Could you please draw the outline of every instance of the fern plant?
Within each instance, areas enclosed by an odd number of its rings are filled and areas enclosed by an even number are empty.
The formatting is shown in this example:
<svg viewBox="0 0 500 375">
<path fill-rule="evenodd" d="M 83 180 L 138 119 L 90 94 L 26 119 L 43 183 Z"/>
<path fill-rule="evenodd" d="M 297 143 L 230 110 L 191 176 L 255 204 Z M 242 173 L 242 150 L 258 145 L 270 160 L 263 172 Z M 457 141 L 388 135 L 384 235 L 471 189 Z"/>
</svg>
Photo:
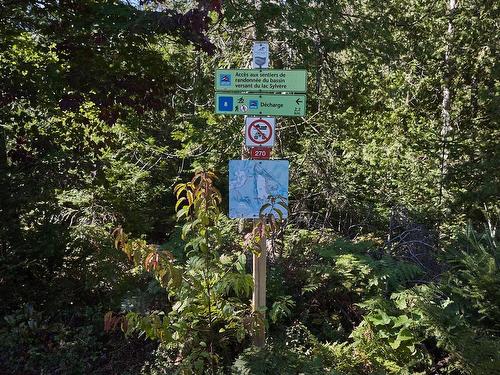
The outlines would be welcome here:
<svg viewBox="0 0 500 375">
<path fill-rule="evenodd" d="M 487 228 L 480 234 L 469 225 L 465 233 L 459 237 L 455 244 L 445 253 L 444 259 L 451 267 L 444 276 L 444 286 L 447 291 L 452 294 L 464 313 L 472 320 L 480 322 L 483 328 L 500 335 L 500 249 L 497 240 L 492 232 Z"/>
</svg>

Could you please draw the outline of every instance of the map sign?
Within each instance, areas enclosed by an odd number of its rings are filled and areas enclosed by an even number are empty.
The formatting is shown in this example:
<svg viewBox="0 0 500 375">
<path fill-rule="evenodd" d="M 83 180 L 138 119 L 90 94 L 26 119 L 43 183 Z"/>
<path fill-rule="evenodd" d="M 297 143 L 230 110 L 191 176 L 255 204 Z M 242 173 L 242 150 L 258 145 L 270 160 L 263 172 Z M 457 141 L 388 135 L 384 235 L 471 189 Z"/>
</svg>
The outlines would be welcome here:
<svg viewBox="0 0 500 375">
<path fill-rule="evenodd" d="M 275 117 L 247 117 L 245 120 L 245 146 L 252 146 L 271 147 L 274 145 L 275 137 Z"/>
<path fill-rule="evenodd" d="M 258 218 L 261 207 L 267 203 L 271 203 L 271 197 L 277 198 L 275 202 L 281 201 L 288 205 L 288 192 L 289 162 L 286 160 L 231 160 L 229 163 L 229 218 Z M 276 208 L 282 212 L 284 217 L 288 216 L 287 210 L 277 203 Z M 269 207 L 265 212 L 270 213 Z"/>
<path fill-rule="evenodd" d="M 215 98 L 215 109 L 217 114 L 242 115 L 259 115 L 282 116 L 305 116 L 306 108 L 306 95 L 300 94 L 295 95 L 249 94 L 227 93 L 216 93 Z"/>
<path fill-rule="evenodd" d="M 217 69 L 215 73 L 215 87 L 216 91 L 249 92 L 283 92 L 306 93 L 307 83 L 307 74 L 305 70 L 284 70 L 252 69 Z"/>
</svg>

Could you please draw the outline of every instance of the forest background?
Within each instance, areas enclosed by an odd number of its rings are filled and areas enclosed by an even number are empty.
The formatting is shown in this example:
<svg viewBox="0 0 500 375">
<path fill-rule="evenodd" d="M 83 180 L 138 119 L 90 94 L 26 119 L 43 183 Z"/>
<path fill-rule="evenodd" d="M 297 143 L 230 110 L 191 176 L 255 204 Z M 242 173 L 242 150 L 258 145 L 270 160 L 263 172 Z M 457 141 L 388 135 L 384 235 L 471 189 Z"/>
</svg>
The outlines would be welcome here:
<svg viewBox="0 0 500 375">
<path fill-rule="evenodd" d="M 499 2 L 491 0 L 443 0 L 233 1 L 1 0 L 0 5 L 0 297 L 0 374 L 188 374 L 192 373 L 281 374 L 500 374 L 500 258 L 497 228 L 499 216 Z M 227 160 L 241 158 L 242 117 L 213 115 L 213 75 L 216 68 L 249 68 L 252 41 L 257 37 L 270 43 L 272 68 L 308 70 L 308 115 L 303 118 L 279 118 L 279 136 L 272 156 L 290 160 L 290 217 L 286 222 L 266 229 L 274 245 L 268 260 L 268 294 L 266 322 L 258 321 L 250 306 L 252 283 L 249 261 L 261 231 L 240 235 L 237 222 L 227 219 Z M 250 346 L 254 327 L 266 323 L 268 339 L 264 350 Z"/>
</svg>

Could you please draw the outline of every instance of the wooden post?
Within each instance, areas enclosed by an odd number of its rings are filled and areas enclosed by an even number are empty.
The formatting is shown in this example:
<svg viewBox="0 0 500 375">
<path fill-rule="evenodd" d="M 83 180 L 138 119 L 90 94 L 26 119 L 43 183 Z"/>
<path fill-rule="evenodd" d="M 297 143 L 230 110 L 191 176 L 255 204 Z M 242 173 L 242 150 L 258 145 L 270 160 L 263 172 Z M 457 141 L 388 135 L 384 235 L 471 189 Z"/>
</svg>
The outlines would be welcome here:
<svg viewBox="0 0 500 375">
<path fill-rule="evenodd" d="M 260 348 L 264 347 L 266 337 L 265 333 L 266 301 L 266 277 L 267 247 L 265 232 L 264 230 L 266 222 L 266 218 L 254 219 L 254 227 L 261 224 L 262 228 L 260 235 L 260 255 L 253 254 L 253 274 L 254 286 L 252 300 L 252 310 L 258 317 L 258 324 L 254 333 L 253 344 Z M 255 0 L 256 17 L 255 24 L 255 40 L 259 41 L 265 40 L 265 32 L 266 26 L 261 13 L 261 0 Z M 260 66 L 256 66 L 252 55 L 252 68 L 263 68 Z"/>
<path fill-rule="evenodd" d="M 253 254 L 253 272 L 254 286 L 252 300 L 252 308 L 254 313 L 258 315 L 258 324 L 254 333 L 254 337 L 253 342 L 256 347 L 264 347 L 265 343 L 265 325 L 264 323 L 265 319 L 266 297 L 266 266 L 267 256 L 266 237 L 264 231 L 262 229 L 260 240 L 260 255 Z M 254 227 L 260 224 L 265 225 L 265 219 L 254 219 Z"/>
</svg>

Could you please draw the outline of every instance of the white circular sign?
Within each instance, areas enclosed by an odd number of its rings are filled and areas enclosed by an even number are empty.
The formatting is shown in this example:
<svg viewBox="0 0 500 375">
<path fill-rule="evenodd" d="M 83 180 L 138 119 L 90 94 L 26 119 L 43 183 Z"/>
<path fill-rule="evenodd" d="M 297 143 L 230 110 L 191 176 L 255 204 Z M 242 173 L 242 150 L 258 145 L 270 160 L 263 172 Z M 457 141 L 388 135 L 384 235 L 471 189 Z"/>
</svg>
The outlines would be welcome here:
<svg viewBox="0 0 500 375">
<path fill-rule="evenodd" d="M 271 147 L 274 145 L 275 131 L 275 118 L 269 117 L 261 118 L 249 117 L 246 119 L 245 138 L 245 144 L 248 146 L 252 146 Z"/>
</svg>

